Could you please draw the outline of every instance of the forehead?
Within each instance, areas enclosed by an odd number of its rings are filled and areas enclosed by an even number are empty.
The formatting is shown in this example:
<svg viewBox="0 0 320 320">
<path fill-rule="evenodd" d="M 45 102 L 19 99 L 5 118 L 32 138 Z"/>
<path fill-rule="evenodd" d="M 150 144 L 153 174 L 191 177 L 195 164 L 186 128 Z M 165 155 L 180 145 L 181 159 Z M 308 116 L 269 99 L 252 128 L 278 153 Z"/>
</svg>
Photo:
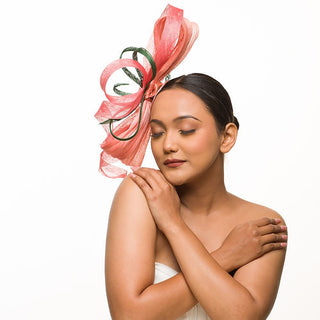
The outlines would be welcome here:
<svg viewBox="0 0 320 320">
<path fill-rule="evenodd" d="M 201 120 L 208 117 L 213 118 L 211 114 L 207 108 L 204 102 L 197 96 L 191 92 L 185 89 L 177 88 L 172 88 L 159 93 L 155 99 L 152 105 L 151 112 L 151 119 L 168 120 L 176 118 L 182 116 L 187 115 L 191 115 L 196 117 Z"/>
</svg>

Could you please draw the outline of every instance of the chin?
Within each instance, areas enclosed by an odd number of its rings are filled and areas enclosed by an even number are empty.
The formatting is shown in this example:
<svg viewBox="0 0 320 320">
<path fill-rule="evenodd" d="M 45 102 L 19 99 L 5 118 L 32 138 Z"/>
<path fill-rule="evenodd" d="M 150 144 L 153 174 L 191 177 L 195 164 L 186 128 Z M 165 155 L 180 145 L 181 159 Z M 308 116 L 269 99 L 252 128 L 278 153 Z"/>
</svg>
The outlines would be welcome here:
<svg viewBox="0 0 320 320">
<path fill-rule="evenodd" d="M 175 171 L 165 168 L 160 168 L 161 173 L 162 173 L 168 182 L 174 186 L 180 186 L 186 184 L 191 179 L 188 179 L 188 175 L 186 173 Z"/>
</svg>

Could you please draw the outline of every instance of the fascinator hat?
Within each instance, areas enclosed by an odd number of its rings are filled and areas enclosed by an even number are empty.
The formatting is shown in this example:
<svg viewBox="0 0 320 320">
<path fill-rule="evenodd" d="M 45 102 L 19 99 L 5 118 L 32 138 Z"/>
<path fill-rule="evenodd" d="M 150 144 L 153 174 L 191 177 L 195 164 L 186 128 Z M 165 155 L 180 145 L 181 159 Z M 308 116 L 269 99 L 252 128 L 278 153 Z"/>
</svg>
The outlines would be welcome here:
<svg viewBox="0 0 320 320">
<path fill-rule="evenodd" d="M 161 16 L 155 23 L 153 33 L 146 48 L 138 47 L 128 47 L 123 50 L 119 59 L 108 65 L 103 71 L 100 78 L 100 85 L 106 96 L 95 116 L 107 133 L 107 137 L 101 145 L 102 151 L 100 157 L 100 171 L 106 176 L 112 178 L 124 178 L 128 172 L 121 166 L 116 165 L 119 160 L 125 165 L 135 169 L 141 166 L 150 136 L 149 118 L 152 101 L 171 71 L 183 60 L 191 48 L 198 35 L 198 26 L 183 17 L 183 11 L 168 4 Z M 113 91 L 116 95 L 107 94 L 106 85 L 112 74 L 120 69 L 139 87 L 136 93 L 126 93 L 120 88 L 128 83 L 118 83 L 113 86 Z M 132 60 L 124 57 L 128 52 L 132 54 Z M 144 58 L 142 64 L 138 60 L 138 53 Z M 133 68 L 135 73 L 131 72 Z"/>
</svg>

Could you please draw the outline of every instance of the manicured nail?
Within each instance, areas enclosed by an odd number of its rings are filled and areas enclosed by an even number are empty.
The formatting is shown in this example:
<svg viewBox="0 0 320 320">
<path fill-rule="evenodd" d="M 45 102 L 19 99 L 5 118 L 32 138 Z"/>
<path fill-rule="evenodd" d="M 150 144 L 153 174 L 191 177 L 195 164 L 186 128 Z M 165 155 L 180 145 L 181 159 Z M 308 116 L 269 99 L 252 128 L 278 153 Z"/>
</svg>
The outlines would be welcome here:
<svg viewBox="0 0 320 320">
<path fill-rule="evenodd" d="M 286 235 L 282 235 L 282 239 L 287 240 L 288 238 L 288 236 Z"/>
<path fill-rule="evenodd" d="M 277 224 L 281 222 L 281 219 L 277 218 L 274 219 Z"/>
<path fill-rule="evenodd" d="M 283 226 L 285 225 L 281 226 L 281 230 L 286 231 L 287 230 L 287 226 Z"/>
<path fill-rule="evenodd" d="M 287 247 L 287 243 L 281 243 L 281 247 Z"/>
</svg>

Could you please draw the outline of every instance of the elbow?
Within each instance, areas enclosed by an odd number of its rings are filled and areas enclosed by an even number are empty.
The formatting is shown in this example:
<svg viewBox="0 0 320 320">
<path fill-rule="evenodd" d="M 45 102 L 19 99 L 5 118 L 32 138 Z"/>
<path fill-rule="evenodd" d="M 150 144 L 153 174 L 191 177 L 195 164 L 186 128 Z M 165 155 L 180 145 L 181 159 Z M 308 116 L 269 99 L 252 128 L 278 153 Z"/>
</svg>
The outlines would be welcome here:
<svg viewBox="0 0 320 320">
<path fill-rule="evenodd" d="M 248 305 L 242 308 L 239 308 L 232 317 L 231 317 L 227 319 L 240 320 L 266 320 L 268 315 L 259 308 L 259 307 L 254 300 L 248 307 Z"/>
<path fill-rule="evenodd" d="M 222 320 L 265 320 L 267 319 L 267 315 L 261 310 L 255 301 L 249 301 L 251 302 L 246 301 L 246 303 L 234 303 L 231 307 L 229 304 L 229 308 L 225 308 L 224 310 L 219 309 L 219 315 L 215 312 L 214 311 L 211 315 L 210 313 L 208 314 L 211 319 Z"/>
<path fill-rule="evenodd" d="M 239 304 L 235 304 L 235 308 L 233 312 L 231 317 L 227 318 L 229 319 L 236 320 L 266 320 L 269 313 L 268 310 L 270 311 L 265 304 L 258 300 L 252 295 L 248 294 L 247 298 L 244 300 Z"/>
<path fill-rule="evenodd" d="M 141 312 L 143 311 L 136 312 L 133 310 L 119 310 L 116 312 L 112 312 L 110 309 L 110 314 L 112 319 L 115 320 L 157 320 L 160 318 L 154 318 L 151 316 L 146 312 Z"/>
<path fill-rule="evenodd" d="M 110 308 L 110 314 L 112 319 L 115 320 L 132 320 L 139 319 L 143 320 L 143 318 L 139 316 L 140 315 L 133 310 L 134 309 L 126 308 L 119 308 L 116 310 Z"/>
<path fill-rule="evenodd" d="M 141 313 L 139 309 L 134 302 L 127 301 L 124 303 L 115 303 L 109 302 L 109 307 L 111 318 L 114 320 L 136 320 L 134 319 L 144 320 L 143 316 L 140 315 L 144 313 Z"/>
<path fill-rule="evenodd" d="M 143 305 L 142 301 L 138 298 L 127 298 L 115 299 L 118 301 L 109 301 L 109 308 L 112 320 L 153 320 L 160 319 L 155 316 L 152 316 L 152 311 L 145 309 L 149 309 Z"/>
<path fill-rule="evenodd" d="M 245 310 L 242 310 L 238 311 L 232 312 L 232 314 L 225 315 L 220 319 L 223 320 L 265 320 L 266 318 L 267 317 L 263 317 L 256 312 L 249 310 L 251 311 Z"/>
</svg>

